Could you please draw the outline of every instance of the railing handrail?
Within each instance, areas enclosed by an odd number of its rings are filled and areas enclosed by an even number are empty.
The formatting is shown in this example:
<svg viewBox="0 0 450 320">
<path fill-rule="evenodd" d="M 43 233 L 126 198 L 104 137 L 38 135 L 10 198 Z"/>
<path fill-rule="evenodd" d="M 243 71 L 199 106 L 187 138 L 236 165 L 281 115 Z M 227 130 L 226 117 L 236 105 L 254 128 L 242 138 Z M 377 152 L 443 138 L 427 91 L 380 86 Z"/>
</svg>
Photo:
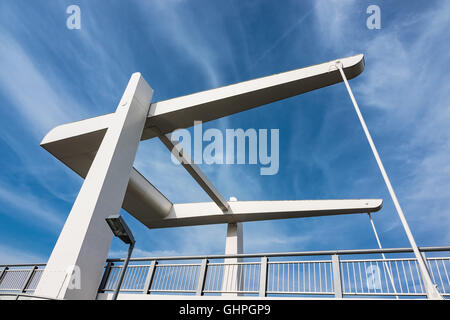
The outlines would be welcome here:
<svg viewBox="0 0 450 320">
<path fill-rule="evenodd" d="M 226 254 L 208 255 L 182 256 L 156 257 L 141 257 L 131 258 L 130 261 L 152 261 L 157 260 L 161 261 L 168 260 L 189 260 L 212 259 L 241 258 L 250 258 L 273 257 L 303 256 L 312 256 L 335 255 L 351 255 L 366 254 L 389 253 L 406 253 L 413 252 L 413 248 L 385 248 L 383 249 L 356 249 L 338 250 L 316 251 L 289 252 L 269 253 Z M 437 246 L 435 247 L 419 247 L 419 250 L 423 252 L 431 252 L 450 251 L 450 246 Z M 123 262 L 125 258 L 108 258 L 106 262 Z"/>
<path fill-rule="evenodd" d="M 302 295 L 306 294 L 323 295 L 334 294 L 336 298 L 340 299 L 350 295 L 399 296 L 426 296 L 415 259 L 402 253 L 413 253 L 412 248 L 388 248 L 384 249 L 360 249 L 292 252 L 203 255 L 190 256 L 150 257 L 135 258 L 131 261 L 139 262 L 128 266 L 130 271 L 121 292 L 141 292 L 145 294 L 156 292 L 174 293 L 181 292 L 199 295 L 214 293 L 239 294 L 257 294 L 263 297 L 269 294 L 281 294 Z M 0 294 L 19 298 L 25 296 L 36 297 L 31 294 L 44 270 L 45 264 L 0 265 L 0 283 L 3 283 L 3 291 L 18 291 L 14 294 L 1 292 Z M 428 252 L 442 252 L 438 255 L 446 257 L 426 257 L 435 284 L 443 296 L 450 297 L 450 281 L 448 275 L 450 246 L 419 247 L 423 255 Z M 122 259 L 108 259 L 99 289 L 102 293 L 112 291 L 119 271 L 123 268 Z M 379 259 L 371 254 L 398 253 L 402 255 Z M 229 258 L 250 258 L 259 260 L 229 262 L 220 260 Z M 303 256 L 305 259 L 288 259 L 295 256 Z M 287 257 L 283 259 L 269 259 L 272 257 Z M 357 260 L 351 260 L 357 255 L 362 256 Z M 396 282 L 391 278 L 391 274 L 395 275 Z"/>
<path fill-rule="evenodd" d="M 227 254 L 205 255 L 183 256 L 138 257 L 132 258 L 129 261 L 145 261 L 168 260 L 190 260 L 213 259 L 240 258 L 280 257 L 297 256 L 310 256 L 337 255 L 351 255 L 366 254 L 389 253 L 406 253 L 413 252 L 412 248 L 384 248 L 382 249 L 352 249 L 336 250 L 314 251 L 286 252 L 270 253 L 272 252 L 266 253 Z M 419 250 L 423 252 L 431 252 L 450 251 L 450 246 L 433 246 L 431 247 L 419 247 Z M 39 267 L 46 266 L 46 263 L 28 263 L 26 264 L 0 264 L 0 268 L 11 267 Z M 125 258 L 108 258 L 105 262 L 123 262 Z"/>
<path fill-rule="evenodd" d="M 27 264 L 0 264 L 0 268 L 7 267 L 35 267 L 33 266 L 39 267 L 46 266 L 46 263 L 29 263 Z"/>
<path fill-rule="evenodd" d="M 27 297 L 36 299 L 47 300 L 57 300 L 59 299 L 49 297 L 36 295 L 32 294 L 20 293 L 0 293 L 0 296 L 12 297 L 16 297 L 16 301 L 18 298 L 19 297 Z"/>
</svg>

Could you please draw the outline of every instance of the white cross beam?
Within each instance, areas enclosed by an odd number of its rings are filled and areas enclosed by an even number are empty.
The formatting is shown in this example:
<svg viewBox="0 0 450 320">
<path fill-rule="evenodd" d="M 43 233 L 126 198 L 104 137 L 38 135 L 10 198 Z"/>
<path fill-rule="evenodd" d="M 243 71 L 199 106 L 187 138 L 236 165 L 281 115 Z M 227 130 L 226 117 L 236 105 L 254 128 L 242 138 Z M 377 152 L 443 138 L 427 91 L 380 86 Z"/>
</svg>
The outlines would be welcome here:
<svg viewBox="0 0 450 320">
<path fill-rule="evenodd" d="M 50 131 L 40 145 L 85 179 L 83 185 L 65 224 L 36 290 L 36 295 L 70 299 L 95 299 L 105 260 L 112 236 L 106 225 L 105 218 L 120 211 L 121 207 L 149 228 L 156 228 L 223 223 L 329 215 L 334 214 L 376 212 L 382 207 L 382 199 L 347 200 L 281 201 L 239 201 L 227 202 L 195 164 L 184 154 L 179 158 L 185 162 L 184 166 L 214 202 L 178 204 L 173 204 L 133 167 L 139 141 L 157 137 L 173 152 L 177 151 L 170 139 L 170 133 L 176 129 L 190 127 L 197 121 L 206 122 L 337 83 L 342 81 L 338 70 L 334 68 L 336 60 L 325 63 L 163 101 L 151 103 L 153 91 L 139 73 L 133 75 L 115 113 L 108 114 L 59 126 Z M 350 57 L 339 59 L 347 78 L 354 78 L 364 70 L 363 54 Z M 81 270 L 81 288 L 71 287 L 72 270 L 75 264 Z"/>
<path fill-rule="evenodd" d="M 331 85 L 342 81 L 338 70 L 334 69 L 335 61 L 325 63 L 239 83 L 171 99 L 151 104 L 141 138 L 143 140 L 169 134 L 176 129 L 192 126 L 197 119 L 205 122 L 260 106 L 272 102 Z M 114 117 L 114 113 L 87 119 L 59 126 L 51 130 L 43 139 L 40 145 L 81 176 L 85 177 L 96 154 L 105 133 Z M 149 216 L 162 217 L 168 215 L 171 204 L 161 193 L 133 167 L 123 204 L 124 209 L 139 220 L 143 219 Z M 228 204 L 197 166 L 190 164 L 185 167 L 188 171 L 213 200 L 225 212 Z M 354 78 L 364 70 L 364 56 L 360 54 L 351 57 L 340 59 L 348 79 Z M 162 138 L 165 145 L 169 147 L 167 139 Z"/>
</svg>

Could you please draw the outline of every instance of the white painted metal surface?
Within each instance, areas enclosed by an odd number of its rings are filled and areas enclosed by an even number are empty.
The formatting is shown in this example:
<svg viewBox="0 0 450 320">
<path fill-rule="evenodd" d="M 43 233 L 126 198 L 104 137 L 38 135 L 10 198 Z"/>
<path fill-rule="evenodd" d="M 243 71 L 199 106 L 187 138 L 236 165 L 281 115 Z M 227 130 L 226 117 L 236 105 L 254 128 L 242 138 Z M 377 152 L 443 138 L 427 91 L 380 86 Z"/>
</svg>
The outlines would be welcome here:
<svg viewBox="0 0 450 320">
<path fill-rule="evenodd" d="M 43 274 L 35 291 L 36 295 L 67 299 L 95 299 L 102 274 L 103 266 L 106 259 L 112 237 L 111 231 L 105 222 L 105 218 L 112 214 L 118 214 L 121 208 L 133 164 L 153 92 L 139 73 L 134 73 L 131 78 L 115 113 L 110 119 L 109 126 L 76 200 L 56 244 Z M 76 266 L 79 271 L 76 281 L 72 282 L 72 270 Z"/>
<path fill-rule="evenodd" d="M 188 95 L 151 104 L 150 110 L 147 116 L 144 130 L 140 139 L 145 140 L 164 134 L 169 133 L 175 129 L 192 126 L 197 119 L 205 122 L 263 105 L 275 101 L 300 94 L 334 84 L 342 81 L 337 70 L 329 70 L 330 62 L 320 64 L 295 70 Z M 44 138 L 40 145 L 82 177 L 85 178 L 107 129 L 112 121 L 113 113 L 58 126 L 50 131 Z M 123 204 L 124 209 L 140 221 L 161 218 L 169 214 L 170 202 L 133 167 Z M 364 56 L 360 54 L 340 60 L 348 77 L 353 78 L 360 74 L 364 68 Z M 218 202 L 225 206 L 217 192 L 212 192 Z"/>
<path fill-rule="evenodd" d="M 224 260 L 224 266 L 222 282 L 222 295 L 237 296 L 238 294 L 237 292 L 241 290 L 240 285 L 240 279 L 242 279 L 242 265 L 238 263 L 242 262 L 242 259 L 238 258 L 228 258 Z M 243 254 L 243 227 L 242 223 L 229 223 L 227 226 L 227 230 L 225 248 L 225 254 Z"/>
<path fill-rule="evenodd" d="M 233 299 L 246 295 L 273 298 L 280 295 L 291 298 L 313 296 L 317 299 L 333 296 L 338 299 L 366 298 L 391 299 L 396 297 L 409 299 L 426 297 L 417 262 L 410 248 L 385 249 L 345 250 L 305 252 L 244 254 L 173 257 L 142 257 L 133 259 L 133 264 L 128 267 L 121 295 L 129 293 L 138 293 L 137 298 L 149 299 L 161 297 L 160 294 L 183 293 L 190 297 L 201 296 L 196 289 L 198 285 L 198 280 L 204 272 L 199 266 L 207 260 L 205 283 L 201 293 L 209 298 L 221 293 L 224 298 L 232 296 L 222 294 L 234 292 Z M 450 259 L 448 255 L 450 247 L 440 247 L 426 248 L 422 247 L 420 253 L 433 252 L 434 257 L 427 258 L 432 276 L 441 294 L 450 297 L 450 284 L 449 275 Z M 115 264 L 103 286 L 99 298 L 105 293 L 113 291 L 123 260 L 111 259 Z M 225 276 L 231 279 L 231 264 L 235 269 L 238 265 L 241 271 L 235 291 L 228 285 L 223 285 Z M 223 257 L 227 260 L 233 258 L 243 258 L 246 262 L 222 262 Z M 147 279 L 153 274 L 153 280 L 149 291 L 144 287 Z M 385 258 L 377 258 L 380 253 L 387 254 Z M 152 274 L 152 265 L 156 265 L 156 273 Z"/>
<path fill-rule="evenodd" d="M 171 209 L 169 215 L 162 219 L 145 219 L 139 220 L 145 225 L 150 228 L 158 228 L 197 225 L 241 222 L 277 219 L 298 218 L 343 214 L 374 212 L 381 210 L 383 201 L 380 199 L 361 199 L 357 200 L 297 200 L 275 201 L 241 201 L 229 202 L 230 208 L 230 212 L 225 214 L 212 202 L 192 203 L 174 204 Z"/>
<path fill-rule="evenodd" d="M 173 143 L 171 134 L 161 134 L 159 137 L 162 142 L 176 158 L 200 186 L 211 198 L 216 204 L 224 213 L 229 210 L 229 206 L 227 202 L 211 182 L 207 178 L 206 176 L 200 169 L 192 160 L 186 150 L 182 149 L 179 144 L 176 145 Z"/>
<path fill-rule="evenodd" d="M 214 202 L 181 204 L 173 204 L 132 167 L 139 141 L 159 136 L 169 149 L 174 149 L 166 135 L 175 129 L 193 125 L 195 120 L 208 121 L 333 84 L 341 81 L 338 70 L 329 70 L 329 63 L 313 66 L 164 101 L 149 106 L 153 91 L 139 74 L 133 75 L 115 113 L 60 126 L 48 133 L 41 145 L 85 179 L 81 189 L 36 290 L 38 295 L 67 299 L 94 299 L 112 236 L 105 222 L 105 217 L 119 212 L 122 207 L 149 228 L 154 228 L 223 223 L 230 224 L 230 240 L 234 225 L 239 236 L 240 222 L 273 219 L 279 219 L 352 213 L 375 212 L 382 207 L 382 199 L 347 200 L 283 201 L 235 201 L 227 203 L 201 171 L 189 161 L 186 169 L 211 197 Z M 363 55 L 358 55 L 341 60 L 349 77 L 357 76 L 364 68 Z M 72 288 L 71 274 L 66 271 L 73 266 L 79 267 L 81 272 L 81 284 Z M 239 243 L 243 237 L 237 237 L 235 245 L 228 246 L 238 252 L 242 247 Z"/>
</svg>

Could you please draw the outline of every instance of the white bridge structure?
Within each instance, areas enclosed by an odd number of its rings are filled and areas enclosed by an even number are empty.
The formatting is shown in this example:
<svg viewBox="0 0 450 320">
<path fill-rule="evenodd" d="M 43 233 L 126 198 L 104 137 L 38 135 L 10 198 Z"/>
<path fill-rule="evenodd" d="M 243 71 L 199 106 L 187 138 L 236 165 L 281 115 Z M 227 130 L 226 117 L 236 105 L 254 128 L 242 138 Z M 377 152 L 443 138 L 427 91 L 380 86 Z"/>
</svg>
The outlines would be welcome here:
<svg viewBox="0 0 450 320">
<path fill-rule="evenodd" d="M 199 296 L 217 295 L 239 299 L 246 295 L 264 297 L 291 295 L 329 296 L 339 298 L 357 295 L 371 297 L 379 296 L 404 297 L 418 296 L 439 299 L 450 294 L 450 283 L 448 275 L 449 256 L 426 257 L 425 252 L 437 253 L 450 250 L 450 247 L 418 248 L 415 243 L 350 89 L 347 80 L 357 77 L 364 69 L 364 56 L 360 54 L 354 56 L 158 102 L 152 102 L 153 90 L 139 73 L 133 74 L 115 112 L 59 126 L 50 131 L 40 145 L 83 178 L 84 181 L 47 264 L 0 266 L 0 294 L 58 299 L 109 299 L 118 281 L 119 270 L 127 268 L 118 299 L 148 299 L 165 297 L 157 294 L 174 294 L 171 299 L 188 294 Z M 250 221 L 378 212 L 382 206 L 382 199 L 256 201 L 226 200 L 181 147 L 170 136 L 174 130 L 193 126 L 194 121 L 206 122 L 338 83 L 345 82 L 406 231 L 412 248 L 388 249 L 250 254 L 243 254 L 242 222 Z M 149 229 L 224 223 L 228 225 L 225 255 L 208 256 L 133 258 L 128 266 L 123 264 L 124 259 L 107 259 L 113 235 L 104 219 L 120 213 L 121 207 Z M 204 203 L 173 203 L 151 184 L 133 165 L 139 142 L 158 137 L 212 200 Z M 357 254 L 364 255 L 364 260 L 350 260 L 344 257 Z M 402 257 L 384 257 L 403 253 Z M 372 257 L 381 253 L 383 258 Z"/>
</svg>

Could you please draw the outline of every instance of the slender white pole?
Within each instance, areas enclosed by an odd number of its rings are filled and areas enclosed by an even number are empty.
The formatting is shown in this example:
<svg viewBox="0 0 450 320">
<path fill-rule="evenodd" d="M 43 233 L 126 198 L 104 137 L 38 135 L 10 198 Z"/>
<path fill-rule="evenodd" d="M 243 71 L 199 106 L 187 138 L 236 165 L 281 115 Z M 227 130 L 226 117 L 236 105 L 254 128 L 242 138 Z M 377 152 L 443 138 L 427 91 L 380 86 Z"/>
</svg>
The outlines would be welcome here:
<svg viewBox="0 0 450 320">
<path fill-rule="evenodd" d="M 342 63 L 336 62 L 336 66 L 340 72 L 354 107 L 362 126 L 377 163 L 389 192 L 409 241 L 416 257 L 422 277 L 427 296 L 430 299 L 443 299 L 432 281 L 425 261 L 418 248 L 397 198 L 386 172 L 365 122 L 348 82 L 342 67 Z"/>
<path fill-rule="evenodd" d="M 385 267 L 389 277 L 394 293 L 397 294 L 394 281 L 392 276 L 390 267 L 388 267 L 384 253 L 382 252 L 381 254 L 384 261 L 383 263 Z M 382 249 L 382 246 L 380 240 L 370 213 L 368 213 L 368 214 L 374 234 L 376 238 L 379 248 Z M 398 295 L 396 295 L 396 299 L 399 299 Z"/>
</svg>

